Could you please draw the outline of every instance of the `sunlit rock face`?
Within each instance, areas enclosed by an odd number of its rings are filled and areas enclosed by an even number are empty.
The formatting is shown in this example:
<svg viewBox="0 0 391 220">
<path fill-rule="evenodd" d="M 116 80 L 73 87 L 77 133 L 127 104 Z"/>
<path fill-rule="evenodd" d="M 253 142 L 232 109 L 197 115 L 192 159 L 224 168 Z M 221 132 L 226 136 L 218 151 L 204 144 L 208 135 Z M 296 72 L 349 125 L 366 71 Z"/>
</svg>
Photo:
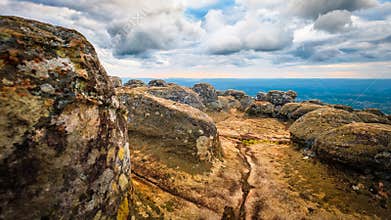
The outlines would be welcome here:
<svg viewBox="0 0 391 220">
<path fill-rule="evenodd" d="M 127 216 L 128 193 L 131 187 L 130 180 L 130 162 L 125 110 L 121 108 L 109 78 L 99 62 L 93 46 L 80 34 L 76 31 L 15 17 L 0 17 L 0 172 L 2 176 L 0 182 L 0 219 L 88 219 L 121 216 Z"/>
<path fill-rule="evenodd" d="M 208 115 L 201 111 L 188 105 L 161 98 L 156 97 L 143 90 L 135 89 L 121 88 L 116 91 L 122 103 L 127 106 L 129 114 L 128 119 L 128 127 L 129 131 L 139 133 L 145 135 L 147 140 L 156 138 L 160 143 L 165 143 L 169 146 L 173 147 L 172 153 L 182 155 L 187 157 L 194 162 L 211 162 L 216 158 L 220 157 L 221 149 L 217 129 L 213 121 Z"/>
</svg>

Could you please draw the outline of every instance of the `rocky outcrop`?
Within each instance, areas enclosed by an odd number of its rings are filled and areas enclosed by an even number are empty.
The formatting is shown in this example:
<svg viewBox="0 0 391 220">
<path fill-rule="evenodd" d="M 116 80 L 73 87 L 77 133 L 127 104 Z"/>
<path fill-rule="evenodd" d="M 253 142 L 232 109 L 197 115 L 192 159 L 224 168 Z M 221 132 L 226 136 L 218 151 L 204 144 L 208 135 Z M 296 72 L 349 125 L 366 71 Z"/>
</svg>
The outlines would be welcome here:
<svg viewBox="0 0 391 220">
<path fill-rule="evenodd" d="M 176 102 L 189 105 L 193 107 L 201 110 L 204 111 L 206 107 L 203 103 L 202 99 L 198 96 L 199 95 L 189 88 L 173 84 L 172 85 L 168 85 L 164 87 L 150 87 L 138 88 L 138 90 L 147 92 L 148 93 L 152 95 L 157 97 L 167 99 Z"/>
<path fill-rule="evenodd" d="M 222 111 L 228 112 L 236 110 L 241 108 L 241 103 L 232 96 L 218 96 L 218 102 L 220 106 Z"/>
<path fill-rule="evenodd" d="M 241 111 L 245 111 L 254 101 L 254 99 L 246 94 L 246 93 L 242 91 L 229 89 L 230 90 L 226 90 L 223 95 L 226 96 L 231 96 L 233 97 L 240 102 L 241 105 L 240 109 Z"/>
<path fill-rule="evenodd" d="M 75 31 L 38 22 L 15 17 L 6 17 L 0 16 L 0 172 L 2 176 L 0 182 L 0 219 L 94 219 L 113 218 L 117 215 L 126 217 L 128 210 L 128 193 L 130 189 L 130 159 L 125 116 L 108 77 L 100 63 L 93 47 L 82 35 Z"/>
<path fill-rule="evenodd" d="M 122 81 L 120 77 L 112 76 L 110 76 L 110 79 L 114 87 L 114 88 L 121 87 L 122 85 Z"/>
<path fill-rule="evenodd" d="M 355 114 L 356 115 L 364 122 L 369 123 L 376 123 L 387 124 L 391 124 L 391 121 L 384 115 L 378 114 L 374 114 L 370 112 L 366 111 L 356 111 Z"/>
<path fill-rule="evenodd" d="M 256 101 L 250 105 L 246 110 L 246 113 L 251 116 L 269 116 L 267 117 L 273 116 L 274 110 L 274 105 L 269 102 L 263 101 Z"/>
<path fill-rule="evenodd" d="M 358 123 L 350 123 L 352 124 L 345 125 L 332 130 L 320 136 L 316 141 L 314 146 L 319 157 L 328 160 L 336 161 L 357 168 L 365 169 L 372 168 L 376 170 L 391 170 L 391 126 L 382 124 Z"/>
<path fill-rule="evenodd" d="M 335 128 L 337 128 L 343 125 L 348 124 L 355 122 L 361 122 L 361 119 L 354 114 L 346 111 L 327 107 L 328 108 L 321 108 L 317 110 L 308 113 L 303 116 L 293 123 L 289 129 L 291 133 L 292 140 L 304 146 L 312 147 L 314 140 L 321 135 Z"/>
<path fill-rule="evenodd" d="M 156 97 L 141 91 L 123 88 L 116 90 L 121 100 L 127 107 L 129 111 L 128 124 L 129 131 L 140 133 L 151 138 L 158 138 L 160 142 L 164 142 L 173 147 L 172 153 L 179 154 L 189 157 L 194 161 L 209 162 L 220 156 L 221 151 L 218 136 L 217 129 L 212 119 L 207 115 L 196 108 L 169 100 Z"/>
<path fill-rule="evenodd" d="M 198 94 L 202 100 L 204 105 L 208 107 L 209 110 L 214 111 L 218 111 L 222 109 L 222 107 L 220 103 L 219 102 L 217 93 L 215 88 L 211 85 L 207 83 L 198 83 L 193 86 L 192 90 Z"/>
<path fill-rule="evenodd" d="M 302 103 L 288 103 L 283 106 L 282 107 L 279 112 L 279 116 L 284 119 L 291 120 L 296 120 L 309 112 L 325 107 L 321 105 L 304 102 Z"/>
<path fill-rule="evenodd" d="M 270 91 L 267 94 L 263 92 L 259 92 L 256 97 L 256 100 L 259 101 L 267 101 L 271 103 L 276 106 L 283 106 L 284 104 L 294 102 L 297 96 L 297 93 L 291 90 L 286 92 L 274 90 Z"/>
<path fill-rule="evenodd" d="M 142 80 L 132 79 L 130 80 L 124 84 L 125 87 L 132 88 L 141 87 L 145 87 L 147 86 Z"/>
<path fill-rule="evenodd" d="M 148 86 L 151 87 L 164 87 L 168 86 L 168 83 L 166 81 L 159 79 L 155 79 L 157 80 L 153 80 L 149 81 Z"/>
</svg>

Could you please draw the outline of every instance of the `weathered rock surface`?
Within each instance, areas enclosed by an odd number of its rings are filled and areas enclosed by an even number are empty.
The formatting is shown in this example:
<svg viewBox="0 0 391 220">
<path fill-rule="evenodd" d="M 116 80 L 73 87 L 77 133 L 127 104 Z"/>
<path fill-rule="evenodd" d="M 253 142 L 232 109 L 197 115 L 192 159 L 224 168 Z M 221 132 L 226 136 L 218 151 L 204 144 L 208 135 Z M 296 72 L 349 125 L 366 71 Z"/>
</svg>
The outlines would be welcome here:
<svg viewBox="0 0 391 220">
<path fill-rule="evenodd" d="M 78 32 L 71 30 L 21 18 L 0 16 L 0 171 L 1 175 L 0 186 L 0 219 L 82 219 L 126 217 L 128 210 L 128 193 L 130 189 L 130 160 L 126 120 L 115 94 L 109 78 L 99 62 L 93 46 Z"/>
<path fill-rule="evenodd" d="M 240 109 L 241 111 L 245 111 L 254 101 L 254 99 L 246 94 L 245 92 L 237 90 L 229 89 L 230 90 L 226 90 L 223 95 L 226 96 L 231 96 L 233 97 L 240 102 L 241 105 Z"/>
<path fill-rule="evenodd" d="M 203 111 L 206 108 L 201 98 L 192 89 L 185 87 L 173 84 L 172 85 L 168 85 L 164 87 L 150 87 L 138 88 L 138 90 L 147 92 L 148 93 L 152 95 L 157 97 L 167 99 L 176 102 L 189 105 L 195 108 L 199 109 Z"/>
<path fill-rule="evenodd" d="M 269 102 L 265 101 L 255 101 L 246 109 L 246 113 L 251 116 L 273 116 L 274 112 L 274 105 Z"/>
<path fill-rule="evenodd" d="M 266 94 L 263 92 L 259 92 L 256 97 L 256 100 L 259 101 L 267 101 L 277 106 L 283 106 L 284 104 L 294 102 L 297 96 L 297 93 L 291 90 L 286 92 L 274 90 L 271 91 L 270 91 Z"/>
<path fill-rule="evenodd" d="M 391 170 L 391 126 L 389 125 L 370 123 L 350 123 L 352 124 L 345 125 L 332 130 L 318 137 L 314 145 L 319 157 L 325 159 L 344 163 L 356 168 L 363 168 L 361 169 L 373 168 L 377 170 Z"/>
<path fill-rule="evenodd" d="M 306 114 L 294 122 L 289 129 L 292 136 L 292 140 L 302 145 L 309 147 L 313 145 L 314 140 L 323 134 L 333 129 L 341 126 L 347 124 L 354 122 L 361 122 L 361 119 L 354 114 L 346 111 L 332 108 L 320 108 L 320 109 L 310 112 Z"/>
<path fill-rule="evenodd" d="M 187 105 L 156 97 L 141 91 L 122 88 L 116 90 L 121 100 L 127 107 L 129 112 L 128 123 L 128 129 L 133 132 L 140 133 L 149 137 L 157 137 L 161 142 L 168 143 L 174 147 L 173 152 L 188 157 L 194 161 L 211 162 L 216 158 L 220 157 L 221 151 L 217 130 L 212 119 L 209 116 L 197 109 Z"/>
<path fill-rule="evenodd" d="M 226 112 L 229 112 L 233 110 L 240 109 L 241 107 L 241 103 L 233 97 L 231 96 L 218 96 L 218 102 L 220 105 L 222 110 Z"/>
<path fill-rule="evenodd" d="M 370 112 L 366 111 L 356 111 L 355 114 L 356 115 L 364 122 L 369 123 L 376 123 L 387 124 L 391 124 L 391 121 L 384 115 L 374 114 Z"/>
<path fill-rule="evenodd" d="M 283 106 L 282 107 L 278 113 L 280 117 L 285 119 L 292 120 L 296 120 L 309 112 L 325 107 L 321 105 L 304 102 L 302 103 L 288 103 Z"/>
<path fill-rule="evenodd" d="M 155 79 L 157 80 L 153 80 L 149 81 L 148 86 L 151 87 L 164 87 L 168 86 L 168 84 L 165 80 L 159 79 Z"/>
<path fill-rule="evenodd" d="M 112 76 L 110 76 L 110 79 L 114 87 L 114 88 L 121 87 L 122 85 L 122 81 L 120 77 Z"/>
<path fill-rule="evenodd" d="M 131 80 L 127 80 L 129 81 L 125 83 L 124 86 L 130 88 L 142 87 L 146 87 L 147 86 L 146 83 L 145 84 L 142 80 L 132 79 Z"/>
<path fill-rule="evenodd" d="M 207 83 L 198 83 L 193 86 L 192 89 L 194 91 L 199 95 L 202 100 L 204 105 L 208 107 L 208 110 L 214 111 L 218 111 L 222 109 L 221 103 L 219 103 L 218 96 L 215 88 L 211 85 Z"/>
</svg>

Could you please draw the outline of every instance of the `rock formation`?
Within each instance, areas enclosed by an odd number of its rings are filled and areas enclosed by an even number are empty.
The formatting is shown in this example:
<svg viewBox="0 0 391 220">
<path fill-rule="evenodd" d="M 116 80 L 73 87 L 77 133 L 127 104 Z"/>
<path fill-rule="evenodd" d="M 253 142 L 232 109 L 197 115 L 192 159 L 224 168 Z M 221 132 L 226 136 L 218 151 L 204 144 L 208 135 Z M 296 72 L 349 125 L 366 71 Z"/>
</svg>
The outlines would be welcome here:
<svg viewBox="0 0 391 220">
<path fill-rule="evenodd" d="M 100 63 L 93 47 L 82 35 L 75 31 L 38 22 L 15 17 L 7 17 L 1 16 L 0 21 L 0 171 L 2 176 L 0 182 L 0 219 L 85 219 L 124 218 L 128 212 L 128 195 L 131 185 L 129 148 L 125 116 L 108 77 Z"/>
<path fill-rule="evenodd" d="M 199 109 L 203 111 L 206 108 L 198 94 L 189 88 L 177 85 L 174 84 L 170 85 L 167 84 L 167 86 L 155 87 L 149 87 L 139 88 L 139 89 L 157 97 L 167 99 L 176 102 L 189 105 L 195 108 Z"/>
<path fill-rule="evenodd" d="M 350 123 L 352 124 L 345 125 L 332 130 L 318 137 L 314 145 L 318 156 L 321 158 L 338 162 L 357 168 L 365 169 L 372 168 L 376 170 L 391 170 L 391 126 L 389 125 L 370 123 Z"/>
<path fill-rule="evenodd" d="M 318 104 L 314 104 L 306 102 L 301 102 L 303 103 L 288 103 L 282 106 L 282 107 L 278 113 L 278 114 L 281 118 L 294 121 L 298 119 L 304 115 L 310 112 L 324 107 L 324 106 Z"/>
<path fill-rule="evenodd" d="M 125 87 L 132 88 L 141 87 L 145 87 L 147 86 L 142 80 L 132 79 L 130 80 L 124 84 Z"/>
<path fill-rule="evenodd" d="M 164 87 L 168 86 L 168 85 L 166 81 L 159 79 L 155 79 L 157 80 L 151 80 L 148 84 L 149 87 Z"/>
<path fill-rule="evenodd" d="M 297 93 L 291 90 L 286 92 L 274 90 L 272 90 L 267 93 L 259 92 L 256 97 L 256 100 L 259 101 L 267 101 L 271 103 L 276 106 L 282 106 L 287 103 L 294 102 L 297 96 Z"/>
<path fill-rule="evenodd" d="M 246 113 L 251 116 L 267 116 L 269 117 L 273 116 L 274 110 L 274 105 L 269 102 L 265 101 L 256 101 L 250 105 L 246 110 Z"/>
<path fill-rule="evenodd" d="M 121 100 L 127 107 L 129 111 L 128 124 L 129 131 L 137 132 L 151 138 L 156 137 L 162 142 L 167 143 L 176 150 L 171 151 L 175 154 L 180 154 L 188 157 L 195 161 L 210 162 L 214 159 L 220 156 L 221 152 L 217 130 L 213 121 L 209 116 L 199 110 L 188 105 L 177 103 L 170 100 L 159 98 L 138 90 L 122 88 L 123 89 L 116 90 Z"/>
<path fill-rule="evenodd" d="M 122 81 L 120 77 L 112 76 L 110 76 L 110 79 L 114 87 L 114 88 L 121 87 L 122 87 Z"/>
<path fill-rule="evenodd" d="M 244 111 L 253 103 L 254 99 L 246 94 L 245 92 L 237 90 L 229 89 L 230 90 L 226 90 L 223 94 L 225 96 L 231 96 L 233 97 L 240 102 L 241 105 L 240 110 L 243 111 Z"/>
<path fill-rule="evenodd" d="M 303 116 L 293 123 L 289 129 L 292 135 L 292 139 L 302 145 L 310 147 L 312 146 L 315 139 L 321 135 L 335 128 L 337 128 L 343 125 L 352 123 L 353 122 L 361 122 L 360 118 L 352 113 L 342 110 L 331 108 L 321 108 L 317 110 L 308 113 Z"/>
</svg>

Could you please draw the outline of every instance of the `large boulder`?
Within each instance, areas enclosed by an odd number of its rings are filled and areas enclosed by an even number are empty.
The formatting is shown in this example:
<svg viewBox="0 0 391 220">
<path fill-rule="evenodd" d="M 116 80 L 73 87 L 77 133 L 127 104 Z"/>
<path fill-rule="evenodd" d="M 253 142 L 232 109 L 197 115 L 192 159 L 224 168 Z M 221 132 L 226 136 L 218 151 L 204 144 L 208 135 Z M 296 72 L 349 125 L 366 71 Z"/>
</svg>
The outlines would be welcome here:
<svg viewBox="0 0 391 220">
<path fill-rule="evenodd" d="M 134 79 L 130 79 L 132 80 L 128 80 L 124 85 L 125 87 L 132 88 L 141 87 L 145 87 L 147 86 L 146 83 L 145 84 L 142 80 Z"/>
<path fill-rule="evenodd" d="M 270 91 L 266 94 L 263 92 L 259 92 L 256 97 L 256 100 L 259 101 L 267 101 L 271 103 L 276 106 L 283 106 L 284 104 L 294 102 L 297 96 L 297 93 L 293 91 L 290 90 L 286 92 L 274 90 L 271 91 Z"/>
<path fill-rule="evenodd" d="M 213 121 L 208 115 L 197 109 L 187 105 L 156 97 L 141 91 L 133 90 L 123 88 L 116 91 L 121 100 L 127 107 L 129 111 L 128 124 L 129 131 L 140 133 L 146 136 L 158 138 L 160 142 L 165 142 L 167 145 L 175 147 L 175 153 L 188 156 L 192 156 L 193 161 L 208 162 L 212 162 L 215 158 L 220 157 L 221 151 L 217 129 Z"/>
<path fill-rule="evenodd" d="M 126 216 L 128 212 L 128 193 L 130 189 L 130 160 L 126 121 L 124 111 L 115 95 L 110 79 L 99 62 L 94 48 L 82 35 L 75 31 L 21 18 L 0 16 L 0 171 L 1 175 L 0 186 L 0 219 L 111 219 L 120 216 Z"/>
<path fill-rule="evenodd" d="M 283 106 L 282 107 L 279 112 L 279 116 L 285 119 L 292 120 L 296 120 L 306 114 L 310 112 L 324 107 L 324 106 L 316 104 L 308 103 L 309 102 L 305 102 L 301 103 L 288 103 Z"/>
<path fill-rule="evenodd" d="M 240 109 L 241 111 L 245 111 L 254 101 L 254 99 L 246 94 L 245 92 L 238 90 L 228 89 L 230 90 L 226 90 L 223 95 L 226 96 L 231 96 L 233 97 L 240 102 L 241 106 Z"/>
<path fill-rule="evenodd" d="M 164 87 L 149 87 L 139 88 L 136 90 L 144 91 L 148 93 L 157 97 L 167 99 L 176 102 L 189 105 L 195 108 L 199 109 L 203 111 L 206 108 L 202 100 L 199 96 L 197 96 L 199 95 L 189 88 L 173 84 L 174 85 L 168 85 Z"/>
<path fill-rule="evenodd" d="M 292 124 L 289 129 L 291 133 L 292 140 L 301 145 L 308 147 L 312 147 L 314 140 L 321 135 L 333 129 L 341 126 L 347 124 L 354 122 L 361 122 L 361 119 L 354 114 L 346 111 L 327 107 L 325 108 L 321 108 L 310 112 L 301 117 Z"/>
<path fill-rule="evenodd" d="M 114 87 L 114 88 L 121 87 L 122 85 L 122 81 L 120 77 L 114 76 L 110 76 L 110 79 Z"/>
<path fill-rule="evenodd" d="M 376 170 L 387 170 L 391 171 L 391 126 L 382 124 L 358 123 L 352 123 L 329 131 L 317 138 L 314 146 L 319 157 L 328 160 L 336 161 L 342 163 L 352 166 L 352 167 L 365 169 L 372 168 Z"/>
<path fill-rule="evenodd" d="M 164 87 L 168 86 L 168 83 L 165 81 L 161 79 L 157 79 L 149 81 L 148 86 L 151 87 Z"/>
<path fill-rule="evenodd" d="M 246 109 L 246 113 L 251 116 L 273 116 L 274 110 L 274 105 L 269 102 L 263 101 L 255 101 Z"/>
<path fill-rule="evenodd" d="M 234 111 L 241 108 L 241 103 L 232 96 L 218 96 L 218 102 L 222 110 L 222 111 L 229 112 Z"/>
<path fill-rule="evenodd" d="M 217 111 L 222 109 L 222 106 L 220 102 L 219 104 L 218 96 L 215 88 L 211 85 L 207 83 L 198 83 L 193 86 L 192 89 L 194 91 L 200 96 L 202 100 L 204 105 L 207 106 L 208 110 L 214 111 L 218 110 Z"/>
</svg>

